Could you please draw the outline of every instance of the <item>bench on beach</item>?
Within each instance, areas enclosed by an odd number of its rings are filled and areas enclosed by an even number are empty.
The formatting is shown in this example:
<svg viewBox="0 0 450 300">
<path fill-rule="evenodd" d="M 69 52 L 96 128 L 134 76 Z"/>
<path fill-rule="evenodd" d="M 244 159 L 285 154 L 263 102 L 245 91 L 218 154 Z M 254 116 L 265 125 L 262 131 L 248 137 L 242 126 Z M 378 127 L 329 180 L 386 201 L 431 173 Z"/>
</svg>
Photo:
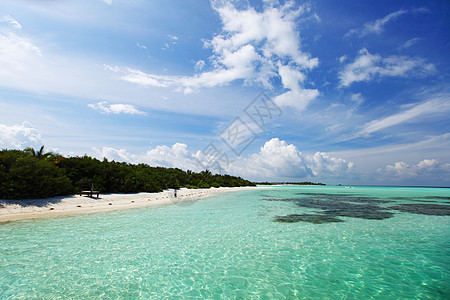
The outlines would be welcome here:
<svg viewBox="0 0 450 300">
<path fill-rule="evenodd" d="M 80 196 L 85 195 L 87 195 L 92 198 L 94 194 L 95 195 L 96 195 L 98 199 L 99 197 L 100 192 L 99 189 L 95 190 L 94 188 L 94 184 L 89 181 L 91 180 L 88 180 L 87 187 L 89 188 L 83 188 L 86 187 L 86 184 L 83 185 L 83 181 L 81 179 L 80 186 Z"/>
</svg>

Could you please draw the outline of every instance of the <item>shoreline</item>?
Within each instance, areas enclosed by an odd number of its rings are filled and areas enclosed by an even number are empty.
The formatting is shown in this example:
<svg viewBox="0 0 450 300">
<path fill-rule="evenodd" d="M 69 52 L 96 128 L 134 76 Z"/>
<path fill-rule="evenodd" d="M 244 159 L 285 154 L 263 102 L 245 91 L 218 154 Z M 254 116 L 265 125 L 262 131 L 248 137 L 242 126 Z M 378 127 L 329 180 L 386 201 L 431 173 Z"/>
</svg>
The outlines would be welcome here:
<svg viewBox="0 0 450 300">
<path fill-rule="evenodd" d="M 0 223 L 30 219 L 45 218 L 49 217 L 96 213 L 146 207 L 175 204 L 194 202 L 200 199 L 217 194 L 226 192 L 261 189 L 271 189 L 265 185 L 264 187 L 226 187 L 203 189 L 188 189 L 184 188 L 177 190 L 177 198 L 173 194 L 173 189 L 166 190 L 158 193 L 107 194 L 100 194 L 99 198 L 93 198 L 78 195 L 54 197 L 45 199 L 8 200 L 0 199 L 0 201 L 4 206 L 0 207 Z M 22 200 L 26 205 L 19 204 Z"/>
</svg>

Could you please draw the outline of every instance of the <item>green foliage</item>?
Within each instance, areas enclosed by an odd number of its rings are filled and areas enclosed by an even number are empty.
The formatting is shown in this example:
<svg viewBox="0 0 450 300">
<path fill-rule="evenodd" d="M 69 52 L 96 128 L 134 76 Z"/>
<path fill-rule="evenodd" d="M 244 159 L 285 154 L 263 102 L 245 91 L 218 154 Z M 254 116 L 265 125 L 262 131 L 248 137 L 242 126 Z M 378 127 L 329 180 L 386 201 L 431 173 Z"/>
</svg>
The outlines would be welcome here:
<svg viewBox="0 0 450 300">
<path fill-rule="evenodd" d="M 199 187 L 195 186 L 191 185 L 192 184 L 187 184 L 185 187 L 185 188 L 190 189 L 196 189 Z"/>
<path fill-rule="evenodd" d="M 178 189 L 182 187 L 195 188 L 252 186 L 256 184 L 241 178 L 228 175 L 213 174 L 208 170 L 197 173 L 176 168 L 151 167 L 145 164 L 136 165 L 105 160 L 101 161 L 88 156 L 66 158 L 52 153 L 43 153 L 43 146 L 37 153 L 33 148 L 28 148 L 23 151 L 15 150 L 0 150 L 0 198 L 16 199 L 33 198 L 42 198 L 60 195 L 67 195 L 80 192 L 81 182 L 87 183 L 89 179 L 101 193 L 120 193 L 159 192 L 167 188 Z"/>
<path fill-rule="evenodd" d="M 220 187 L 219 183 L 215 182 L 212 184 L 211 183 L 211 187 L 218 188 Z"/>
<path fill-rule="evenodd" d="M 49 152 L 44 152 L 44 146 L 43 146 L 37 151 L 31 147 L 25 149 L 22 151 L 30 155 L 39 159 L 47 159 L 51 160 L 55 155 L 53 153 Z"/>
<path fill-rule="evenodd" d="M 67 195 L 73 192 L 73 186 L 71 182 L 61 169 L 55 166 L 52 162 L 44 160 L 25 154 L 24 152 L 12 150 L 13 151 L 0 151 L 0 198 L 14 199 L 37 198 L 45 198 L 62 195 Z"/>
<path fill-rule="evenodd" d="M 105 160 L 101 161 L 87 156 L 67 158 L 59 162 L 58 166 L 64 170 L 74 185 L 78 187 L 81 180 L 85 182 L 89 179 L 93 182 L 99 185 L 100 191 L 104 193 L 125 193 L 148 192 L 158 192 L 169 188 L 174 189 L 178 189 L 182 187 L 193 188 L 205 188 L 225 186 L 244 186 L 255 185 L 251 182 L 234 176 L 226 175 L 213 174 L 208 170 L 197 173 L 190 171 L 186 172 L 177 168 L 152 167 L 145 164 L 132 165 L 131 164 Z"/>
</svg>

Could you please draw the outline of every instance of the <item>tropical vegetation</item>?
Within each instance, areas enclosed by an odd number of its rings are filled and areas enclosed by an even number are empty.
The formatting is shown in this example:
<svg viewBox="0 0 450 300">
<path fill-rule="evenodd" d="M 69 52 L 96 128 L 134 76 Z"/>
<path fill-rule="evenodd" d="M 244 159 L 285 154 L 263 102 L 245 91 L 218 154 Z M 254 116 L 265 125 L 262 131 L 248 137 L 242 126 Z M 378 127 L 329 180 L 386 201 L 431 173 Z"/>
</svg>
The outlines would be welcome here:
<svg viewBox="0 0 450 300">
<path fill-rule="evenodd" d="M 146 164 L 133 164 L 122 162 L 110 161 L 106 159 L 102 161 L 88 156 L 66 157 L 49 152 L 44 152 L 44 146 L 37 151 L 32 148 L 22 150 L 0 150 L 0 199 L 20 199 L 43 198 L 77 193 L 83 188 L 83 184 L 90 183 L 102 193 L 120 193 L 157 192 L 170 188 L 200 188 L 252 186 L 256 184 L 242 178 L 229 175 L 213 174 L 207 170 L 197 173 L 189 170 L 185 171 L 177 168 L 153 167 Z"/>
</svg>

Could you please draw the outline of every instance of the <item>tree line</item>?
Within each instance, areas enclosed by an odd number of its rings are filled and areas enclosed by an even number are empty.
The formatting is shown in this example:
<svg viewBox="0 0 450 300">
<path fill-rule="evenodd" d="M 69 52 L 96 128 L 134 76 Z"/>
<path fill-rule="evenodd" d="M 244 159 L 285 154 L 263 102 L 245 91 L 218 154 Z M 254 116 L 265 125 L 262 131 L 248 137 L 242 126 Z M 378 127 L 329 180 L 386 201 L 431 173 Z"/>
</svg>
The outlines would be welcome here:
<svg viewBox="0 0 450 300">
<path fill-rule="evenodd" d="M 213 174 L 207 170 L 197 173 L 189 170 L 185 171 L 178 168 L 152 167 L 146 164 L 132 164 L 123 162 L 109 161 L 106 158 L 102 161 L 88 156 L 66 157 L 49 152 L 44 152 L 44 146 L 38 152 L 32 148 L 21 150 L 9 150 L 5 149 L 0 151 L 0 199 L 35 199 L 79 193 L 85 183 L 94 183 L 94 188 L 102 193 L 126 193 L 149 192 L 159 192 L 165 189 L 172 188 L 178 189 L 183 187 L 190 188 L 255 186 L 255 184 L 243 178 L 229 175 Z"/>
</svg>

